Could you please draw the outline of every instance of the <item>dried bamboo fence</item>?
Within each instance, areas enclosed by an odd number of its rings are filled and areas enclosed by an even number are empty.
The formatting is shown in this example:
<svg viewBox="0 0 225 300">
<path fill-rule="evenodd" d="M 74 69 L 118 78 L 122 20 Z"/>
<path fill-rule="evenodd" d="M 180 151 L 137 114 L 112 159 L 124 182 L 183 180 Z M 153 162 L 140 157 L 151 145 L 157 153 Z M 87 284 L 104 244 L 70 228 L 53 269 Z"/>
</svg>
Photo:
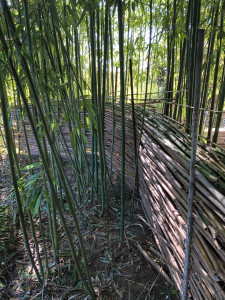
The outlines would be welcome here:
<svg viewBox="0 0 225 300">
<path fill-rule="evenodd" d="M 186 223 L 191 145 L 191 138 L 157 113 L 147 111 L 145 117 L 142 136 L 139 151 L 138 171 L 139 179 L 139 191 L 148 224 L 152 230 L 161 253 L 161 257 L 167 264 L 170 274 L 180 295 L 182 294 L 182 286 L 185 251 Z M 225 154 L 219 150 L 213 149 L 200 141 L 198 145 L 197 156 L 196 187 L 194 199 L 194 229 L 192 247 L 190 278 L 189 285 L 191 299 L 225 299 L 225 166 Z M 126 106 L 126 182 L 132 189 L 134 186 L 135 162 L 134 154 L 132 120 L 130 107 Z M 115 170 L 120 170 L 120 139 L 121 135 L 119 106 L 115 106 L 115 137 L 112 161 L 112 165 Z M 109 164 L 111 150 L 113 125 L 112 108 L 108 105 L 105 116 L 105 144 L 106 156 Z M 142 108 L 136 106 L 136 130 L 140 134 L 142 115 Z"/>
</svg>

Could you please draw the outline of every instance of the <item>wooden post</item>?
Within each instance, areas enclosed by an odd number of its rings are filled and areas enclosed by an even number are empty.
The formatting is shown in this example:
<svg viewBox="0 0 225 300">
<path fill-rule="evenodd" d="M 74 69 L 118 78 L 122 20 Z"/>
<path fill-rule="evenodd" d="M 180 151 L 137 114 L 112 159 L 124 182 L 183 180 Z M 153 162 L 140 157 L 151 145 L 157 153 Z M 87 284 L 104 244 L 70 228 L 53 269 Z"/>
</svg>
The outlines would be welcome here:
<svg viewBox="0 0 225 300">
<path fill-rule="evenodd" d="M 204 38 L 204 29 L 198 29 L 197 37 L 198 39 L 196 55 L 197 54 L 196 60 L 195 77 L 194 107 L 193 116 L 192 144 L 191 153 L 190 175 L 189 186 L 188 208 L 187 223 L 186 239 L 185 260 L 184 271 L 183 292 L 182 299 L 185 300 L 187 299 L 188 289 L 188 285 L 190 265 L 190 257 L 192 236 L 193 226 L 192 222 L 193 206 L 193 202 L 195 186 L 195 171 L 196 153 L 198 137 L 199 116 L 199 112 L 201 89 L 201 75 L 203 54 Z"/>
<path fill-rule="evenodd" d="M 134 194 L 135 195 L 139 198 L 139 192 L 138 175 L 138 158 L 137 143 L 136 126 L 135 111 L 134 100 L 133 83 L 132 63 L 132 60 L 130 57 L 130 76 L 131 92 L 131 96 L 132 114 L 133 131 L 134 145 L 135 165 L 136 167 L 135 181 Z"/>
</svg>

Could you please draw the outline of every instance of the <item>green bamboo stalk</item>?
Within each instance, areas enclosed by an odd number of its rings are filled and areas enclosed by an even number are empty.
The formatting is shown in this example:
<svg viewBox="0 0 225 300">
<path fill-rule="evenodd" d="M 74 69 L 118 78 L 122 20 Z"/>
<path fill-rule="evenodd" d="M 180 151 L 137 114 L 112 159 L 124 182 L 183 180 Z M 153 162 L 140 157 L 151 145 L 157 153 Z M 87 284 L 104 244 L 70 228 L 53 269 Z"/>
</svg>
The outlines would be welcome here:
<svg viewBox="0 0 225 300">
<path fill-rule="evenodd" d="M 97 125 L 98 147 L 99 153 L 100 175 L 100 182 L 101 186 L 100 193 L 101 195 L 102 209 L 101 213 L 103 214 L 105 209 L 105 202 L 106 188 L 105 184 L 104 165 L 104 155 L 103 150 L 104 146 L 103 135 L 103 130 L 104 128 L 102 118 L 102 106 L 100 102 L 99 95 L 97 95 L 96 82 L 97 82 L 96 77 L 96 65 L 95 42 L 94 38 L 95 36 L 94 32 L 95 21 L 94 14 L 93 12 L 90 18 L 91 34 L 91 41 L 92 63 L 92 72 L 93 80 L 92 78 L 93 90 L 93 95 L 94 99 L 97 99 L 93 102 L 97 103 Z"/>
<path fill-rule="evenodd" d="M 190 35 L 191 43 L 189 40 L 189 53 L 187 56 L 188 60 L 190 54 L 190 61 L 187 66 L 188 70 L 188 85 L 187 104 L 192 107 L 193 107 L 194 92 L 193 87 L 194 89 L 195 75 L 194 68 L 195 64 L 196 56 L 195 50 L 196 52 L 197 33 L 197 29 L 199 25 L 200 19 L 200 14 L 201 2 L 200 0 L 196 1 L 190 0 L 192 2 L 191 13 L 191 28 Z M 186 111 L 186 124 L 189 128 L 192 121 L 192 112 L 191 108 L 187 108 Z M 189 131 L 187 128 L 187 133 L 189 133 Z"/>
<path fill-rule="evenodd" d="M 45 258 L 45 267 L 47 276 L 49 276 L 50 272 L 48 258 L 47 248 L 46 245 L 45 238 L 43 225 L 41 211 L 39 206 L 38 217 L 39 215 L 40 225 L 40 230 L 42 239 L 43 247 L 44 254 Z"/>
<path fill-rule="evenodd" d="M 41 258 L 40 255 L 38 243 L 36 236 L 33 220 L 33 219 L 30 209 L 28 209 L 28 215 L 30 223 L 31 230 L 34 243 L 37 257 L 38 262 L 40 269 L 41 277 L 44 282 L 44 271 Z"/>
<path fill-rule="evenodd" d="M 210 80 L 211 70 L 212 62 L 211 64 L 212 59 L 211 58 L 213 54 L 214 50 L 215 39 L 216 35 L 216 30 L 218 21 L 219 11 L 219 1 L 216 5 L 215 10 L 215 14 L 214 19 L 211 36 L 209 43 L 209 48 L 207 58 L 207 67 L 205 73 L 205 79 L 203 87 L 201 103 L 201 107 L 204 109 L 201 112 L 201 114 L 199 126 L 199 133 L 202 134 L 204 129 L 204 125 L 205 113 L 206 109 L 209 86 Z"/>
<path fill-rule="evenodd" d="M 218 76 L 220 60 L 222 44 L 223 37 L 222 35 L 223 29 L 224 11 L 225 5 L 225 1 L 223 1 L 221 13 L 220 28 L 220 30 L 218 34 L 219 41 L 219 45 L 217 51 L 216 61 L 214 74 L 213 87 L 211 103 L 210 110 L 209 122 L 207 140 L 208 138 L 208 142 L 211 140 L 213 124 L 214 122 L 214 117 L 215 115 L 213 111 L 215 108 L 215 104 L 216 92 L 217 88 Z"/>
<path fill-rule="evenodd" d="M 118 13 L 119 35 L 119 46 L 120 68 L 120 96 L 121 118 L 121 215 L 120 236 L 120 240 L 123 241 L 124 239 L 124 224 L 125 196 L 125 95 L 124 74 L 124 45 L 123 12 L 123 2 L 122 0 L 118 0 L 117 2 L 118 6 Z"/>
<path fill-rule="evenodd" d="M 133 195 L 132 200 L 132 215 L 133 215 L 134 197 L 135 195 L 138 199 L 139 197 L 139 191 L 138 172 L 138 153 L 137 144 L 136 125 L 135 113 L 134 98 L 133 83 L 132 64 L 132 59 L 130 59 L 130 73 L 131 91 L 131 98 L 132 112 L 133 130 L 134 148 L 134 153 L 135 163 L 135 167 L 137 164 L 137 170 L 135 176 L 135 183 Z"/>
<path fill-rule="evenodd" d="M 112 132 L 112 142 L 111 149 L 110 164 L 110 168 L 109 166 L 110 171 L 109 172 L 110 176 L 112 176 L 112 166 L 113 148 L 114 141 L 115 127 L 114 109 L 115 98 L 114 85 L 114 78 L 113 65 L 114 67 L 113 58 L 113 36 L 112 31 L 111 16 L 110 9 L 109 12 L 109 31 L 110 45 L 111 63 L 111 81 L 112 99 L 112 113 L 113 117 Z M 117 74 L 117 71 L 116 72 Z"/>
<path fill-rule="evenodd" d="M 97 94 L 97 88 L 96 67 L 96 62 L 95 43 L 94 39 L 95 25 L 95 17 L 94 13 L 91 13 L 90 18 L 90 30 L 91 48 L 92 68 L 91 72 L 92 84 L 92 100 L 96 110 L 98 118 L 99 118 L 99 113 L 100 107 Z M 97 136 L 99 128 L 99 127 L 96 129 L 94 129 L 94 135 L 92 140 L 94 144 L 93 147 L 95 155 L 95 181 L 96 189 L 98 192 L 98 166 L 97 145 Z M 102 210 L 104 210 L 104 203 L 102 197 L 102 189 L 101 191 Z M 98 89 L 99 87 L 99 80 L 98 82 Z M 98 119 L 98 123 L 99 125 L 99 121 Z M 101 171 L 101 166 L 100 169 Z"/>
<path fill-rule="evenodd" d="M 213 143 L 217 143 L 218 136 L 219 134 L 219 130 L 222 118 L 222 111 L 224 106 L 225 94 L 225 75 L 221 84 L 221 89 L 218 101 L 218 111 L 216 121 L 215 127 L 215 131 L 213 137 Z M 225 67 L 225 63 L 224 61 L 224 65 Z"/>
<path fill-rule="evenodd" d="M 187 38 L 185 37 L 183 42 L 182 47 L 180 58 L 180 66 L 178 82 L 177 91 L 176 95 L 174 111 L 173 115 L 173 119 L 177 119 L 177 111 L 178 105 L 176 104 L 180 103 L 179 100 L 181 97 L 181 95 L 180 91 L 182 87 L 182 83 L 184 75 L 185 61 L 186 52 Z M 189 1 L 188 4 L 186 22 L 185 29 L 186 33 L 188 33 L 188 29 L 190 18 L 191 5 L 191 1 Z"/>
<path fill-rule="evenodd" d="M 12 146 L 11 135 L 10 131 L 9 124 L 7 109 L 7 99 L 6 92 L 4 88 L 4 84 L 2 76 L 2 67 L 0 63 L 0 87 L 1 107 L 3 119 L 5 135 L 9 160 L 12 179 L 15 193 L 16 197 L 16 200 L 19 216 L 21 227 L 23 234 L 25 246 L 28 254 L 29 259 L 37 277 L 38 281 L 42 286 L 43 282 L 43 281 L 36 266 L 30 249 L 28 236 L 27 234 L 24 215 L 18 187 L 17 180 L 16 172 L 14 162 L 14 158 Z"/>
<path fill-rule="evenodd" d="M 130 26 L 131 10 L 131 1 L 129 1 L 128 4 L 128 22 L 127 26 L 128 26 L 127 30 L 126 53 L 125 66 L 126 64 L 125 73 L 125 84 L 124 82 L 125 88 L 125 94 L 128 94 L 128 84 L 129 68 L 129 64 L 128 66 L 129 60 L 129 51 L 130 35 Z"/>
<path fill-rule="evenodd" d="M 107 192 L 106 175 L 106 168 L 107 168 L 105 159 L 104 138 L 104 123 L 105 107 L 106 89 L 107 71 L 108 51 L 109 46 L 108 45 L 108 35 L 109 27 L 108 29 L 109 17 L 109 7 L 108 2 L 106 2 L 105 11 L 105 22 L 104 43 L 104 51 L 103 72 L 102 88 L 101 107 L 101 124 L 102 122 L 101 129 L 100 137 L 101 141 L 101 147 L 100 160 L 100 164 L 102 164 L 103 171 L 103 180 L 102 185 L 103 183 L 103 189 L 105 198 L 105 202 L 107 207 L 109 206 L 109 201 Z"/>
<path fill-rule="evenodd" d="M 198 40 L 197 49 L 196 68 L 195 87 L 194 85 L 195 94 L 193 118 L 192 144 L 191 151 L 190 177 L 189 187 L 188 206 L 187 222 L 186 243 L 185 254 L 184 273 L 183 292 L 182 299 L 185 300 L 187 299 L 188 289 L 188 285 L 190 266 L 191 244 L 192 240 L 193 224 L 192 225 L 193 215 L 193 203 L 195 184 L 195 172 L 196 152 L 198 135 L 199 115 L 200 98 L 201 90 L 201 75 L 203 55 L 204 39 L 204 30 L 198 30 L 198 36 L 197 34 Z"/>
</svg>

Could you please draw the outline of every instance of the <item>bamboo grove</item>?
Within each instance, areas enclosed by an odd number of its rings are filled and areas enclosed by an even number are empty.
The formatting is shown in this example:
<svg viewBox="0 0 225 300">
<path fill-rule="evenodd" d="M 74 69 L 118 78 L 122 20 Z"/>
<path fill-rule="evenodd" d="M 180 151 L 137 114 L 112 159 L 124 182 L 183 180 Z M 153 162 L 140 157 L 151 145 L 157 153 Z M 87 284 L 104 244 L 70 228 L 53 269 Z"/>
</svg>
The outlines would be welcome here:
<svg viewBox="0 0 225 300">
<path fill-rule="evenodd" d="M 149 180 L 154 200 L 159 192 L 157 183 L 161 180 L 175 190 L 172 197 L 181 199 L 177 205 L 184 215 L 187 210 L 187 199 L 178 195 L 176 180 L 170 182 L 166 169 L 160 165 L 157 151 L 162 147 L 161 158 L 164 164 L 170 156 L 178 163 L 169 168 L 171 173 L 179 171 L 179 180 L 187 189 L 190 158 L 190 152 L 186 153 L 186 147 L 190 150 L 190 136 L 194 130 L 192 125 L 196 83 L 197 46 L 199 29 L 204 29 L 204 48 L 202 65 L 200 93 L 198 135 L 202 148 L 197 151 L 200 157 L 197 169 L 215 186 L 211 196 L 207 191 L 207 184 L 198 187 L 197 197 L 199 201 L 196 209 L 206 222 L 214 225 L 224 240 L 224 197 L 208 203 L 207 198 L 225 194 L 224 185 L 224 150 L 217 146 L 220 130 L 223 122 L 225 87 L 224 22 L 225 0 L 204 1 L 184 0 L 111 0 L 101 1 L 97 0 L 81 1 L 77 0 L 19 1 L 0 0 L 0 96 L 1 100 L 0 133 L 1 151 L 7 148 L 13 186 L 12 196 L 16 201 L 16 211 L 23 235 L 25 247 L 39 283 L 42 287 L 50 275 L 51 260 L 46 249 L 46 237 L 50 238 L 56 264 L 58 265 L 60 256 L 58 226 L 59 218 L 68 241 L 71 256 L 82 285 L 92 299 L 96 298 L 79 223 L 81 219 L 86 220 L 82 206 L 100 205 L 100 213 L 102 217 L 111 205 L 109 190 L 113 190 L 112 174 L 115 169 L 120 170 L 121 183 L 120 190 L 120 241 L 124 240 L 124 215 L 127 205 L 133 206 L 125 198 L 125 184 L 129 185 L 133 192 L 132 203 L 138 198 L 142 198 L 145 212 L 147 204 L 145 182 Z M 167 126 L 174 133 L 179 126 L 177 141 L 170 137 L 179 149 L 168 151 L 169 142 L 156 133 L 158 127 L 163 132 Z M 130 129 L 134 143 L 133 169 L 129 178 L 128 138 L 126 133 Z M 183 266 L 180 260 L 184 258 L 182 254 L 172 253 L 178 256 L 177 271 L 173 278 L 181 292 L 182 277 L 179 273 Z M 44 259 L 40 256 L 39 247 L 33 218 L 38 218 L 41 235 L 41 243 L 44 250 Z M 154 178 L 147 178 L 148 174 L 143 175 L 143 159 L 153 166 L 151 170 L 157 169 Z M 29 244 L 26 218 L 28 218 L 38 264 L 34 260 Z M 216 264 L 224 263 L 224 250 L 220 257 L 222 263 L 217 261 L 212 250 L 210 267 L 201 272 L 212 272 Z M 68 162 L 76 180 L 71 184 L 62 160 L 62 153 Z M 191 276 L 190 285 L 194 299 L 204 299 L 196 290 L 196 284 Z M 142 152 L 141 147 L 143 140 L 152 145 L 152 155 Z M 66 216 L 69 212 L 76 230 L 72 235 Z M 207 290 L 208 299 L 213 299 L 214 289 L 219 289 L 219 285 L 214 285 L 210 282 L 214 288 Z M 26 154 L 30 164 L 21 165 L 18 157 Z M 44 232 L 42 221 L 47 216 L 50 231 Z M 194 243 L 195 250 L 204 243 L 201 236 Z M 194 253 L 194 261 L 206 256 L 204 250 L 199 254 Z M 205 225 L 199 221 L 194 232 L 202 231 Z M 206 242 L 218 253 L 208 233 Z M 119 111 L 119 132 L 115 129 Z M 148 112 L 153 111 L 158 116 L 155 120 Z M 65 130 L 69 131 L 69 144 L 65 137 Z M 160 249 L 166 256 L 165 243 Z M 161 238 L 160 233 L 155 233 L 156 240 Z M 149 131 L 153 136 L 153 140 L 148 140 Z M 149 223 L 156 216 L 148 216 Z M 217 299 L 223 299 L 223 290 Z M 209 158 L 204 166 L 204 156 Z M 34 154 L 38 155 L 38 161 L 34 160 Z M 214 206 L 219 211 L 214 215 Z M 172 230 L 178 230 L 173 223 Z M 206 287 L 209 282 L 202 280 Z M 126 122 L 131 117 L 132 124 Z M 31 144 L 30 133 L 34 139 Z M 35 142 L 35 151 L 31 148 Z M 152 225 L 153 231 L 158 229 Z"/>
</svg>

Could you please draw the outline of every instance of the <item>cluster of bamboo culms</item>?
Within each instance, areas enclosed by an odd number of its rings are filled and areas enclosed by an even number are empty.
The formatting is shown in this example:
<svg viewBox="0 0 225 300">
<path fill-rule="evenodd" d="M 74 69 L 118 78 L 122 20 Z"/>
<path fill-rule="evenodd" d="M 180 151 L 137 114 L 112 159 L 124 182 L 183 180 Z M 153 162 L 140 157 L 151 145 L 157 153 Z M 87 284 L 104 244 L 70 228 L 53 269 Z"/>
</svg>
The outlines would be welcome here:
<svg viewBox="0 0 225 300">
<path fill-rule="evenodd" d="M 168 17 L 172 14 L 172 20 L 167 30 L 167 65 L 166 88 L 164 103 L 162 111 L 166 116 L 185 124 L 187 133 L 191 133 L 190 129 L 192 125 L 192 118 L 194 103 L 194 92 L 195 72 L 196 54 L 197 32 L 198 28 L 205 28 L 204 23 L 204 15 L 205 7 L 203 1 L 188 1 L 184 16 L 185 24 L 184 28 L 185 35 L 180 42 L 180 48 L 178 80 L 175 80 L 176 72 L 174 68 L 177 60 L 175 54 L 178 50 L 176 45 L 179 43 L 176 37 L 177 32 L 179 31 L 177 18 L 179 6 L 179 2 L 175 0 L 172 2 L 167 1 L 167 13 Z M 224 82 L 224 61 L 221 49 L 223 43 L 224 37 L 221 33 L 224 29 L 224 13 L 225 1 L 215 1 L 211 8 L 211 13 L 208 20 L 210 24 L 210 32 L 206 29 L 205 42 L 205 53 L 202 86 L 201 91 L 199 130 L 199 134 L 205 133 L 208 140 L 217 143 L 219 130 L 222 118 L 222 113 L 224 106 L 225 93 Z M 215 60 L 211 59 L 215 53 Z"/>
<path fill-rule="evenodd" d="M 182 130 L 178 130 L 177 126 L 155 113 L 147 111 L 139 151 L 138 172 L 139 192 L 148 223 L 153 232 L 161 253 L 162 260 L 166 263 L 177 288 L 182 296 L 185 248 L 188 201 L 189 178 L 191 154 L 191 138 Z M 225 168 L 225 153 L 210 147 L 200 140 L 197 147 L 195 188 L 193 215 L 193 233 L 189 285 L 193 299 L 224 299 L 225 273 L 224 265 L 225 261 L 224 243 L 225 239 L 224 231 L 225 227 L 225 178 L 224 174 Z M 133 189 L 135 180 L 135 157 L 133 133 L 133 121 L 131 107 L 126 106 L 126 182 Z M 120 107 L 115 106 L 115 136 L 113 161 L 112 165 L 115 170 L 120 169 L 120 161 L 118 157 L 120 150 L 121 133 L 120 122 Z M 111 152 L 111 137 L 112 115 L 111 106 L 109 105 L 105 116 L 106 128 L 105 138 L 106 150 L 106 156 L 110 162 Z M 135 112 L 137 135 L 140 134 L 143 110 L 137 106 Z M 145 249 L 151 252 L 153 249 Z"/>
<path fill-rule="evenodd" d="M 14 189 L 13 196 L 16 200 L 18 214 L 23 234 L 25 246 L 33 269 L 40 284 L 44 288 L 52 274 L 51 266 L 56 264 L 59 278 L 61 273 L 60 266 L 61 255 L 64 255 L 60 249 L 60 235 L 59 228 L 63 228 L 65 234 L 67 238 L 74 267 L 75 285 L 78 280 L 93 300 L 96 298 L 88 265 L 82 235 L 80 231 L 78 216 L 85 220 L 81 209 L 81 205 L 91 205 L 94 200 L 101 204 L 101 214 L 109 206 L 106 182 L 107 172 L 104 154 L 104 106 L 106 94 L 106 72 L 109 52 L 108 41 L 105 42 L 103 54 L 100 36 L 104 27 L 106 40 L 108 36 L 110 18 L 109 7 L 103 8 L 90 7 L 88 3 L 84 10 L 85 14 L 81 15 L 74 10 L 64 2 L 59 4 L 63 7 L 63 17 L 69 24 L 63 24 L 61 12 L 55 1 L 28 4 L 27 0 L 17 4 L 2 0 L 1 5 L 0 38 L 2 52 L 0 66 L 0 86 L 1 110 L 4 126 L 4 141 L 7 147 Z M 90 58 L 90 88 L 83 77 L 83 69 L 78 29 L 81 22 L 87 33 Z M 70 169 L 74 176 L 74 182 L 69 182 L 61 156 L 62 152 L 69 163 Z M 18 153 L 28 153 L 29 165 L 25 166 L 20 164 Z M 91 158 L 87 153 L 87 147 L 89 134 L 92 133 Z M 36 154 L 39 158 L 39 163 L 34 162 L 34 142 Z M 119 1 L 120 20 L 123 20 L 121 1 Z M 65 137 L 64 130 L 70 133 L 69 145 Z M 103 24 L 100 18 L 103 9 L 105 13 L 105 20 Z M 35 247 L 35 254 L 31 252 L 31 240 Z M 84 91 L 89 93 L 93 97 L 84 97 Z M 65 212 L 70 215 L 70 224 L 65 216 Z M 72 221 L 74 228 L 73 234 L 69 228 Z M 35 223 L 35 217 L 39 220 L 39 229 Z M 123 226 L 121 226 L 121 239 L 123 239 Z M 41 232 L 41 238 L 37 237 L 37 232 Z M 121 21 L 119 31 L 123 32 Z M 51 241 L 51 249 L 49 249 L 49 241 Z M 123 213 L 122 215 L 121 224 L 123 224 Z M 98 37 L 96 44 L 96 33 Z"/>
<path fill-rule="evenodd" d="M 25 32 L 22 25 L 16 28 L 8 2 L 3 0 L 1 5 L 7 28 L 0 27 L 0 34 L 1 46 L 4 52 L 3 56 L 4 60 L 0 66 L 1 105 L 6 139 L 18 213 L 27 252 L 39 283 L 44 287 L 50 272 L 50 264 L 53 258 L 58 266 L 60 262 L 58 224 L 56 219 L 58 215 L 68 241 L 75 271 L 78 275 L 84 287 L 92 299 L 96 298 L 89 272 L 87 260 L 81 233 L 79 227 L 76 210 L 79 210 L 79 205 L 71 185 L 68 181 L 59 153 L 59 143 L 64 141 L 58 124 L 59 120 L 55 116 L 55 112 L 59 116 L 57 108 L 59 98 L 63 99 L 64 112 L 69 117 L 68 125 L 72 131 L 75 126 L 75 115 L 80 114 L 79 102 L 75 108 L 74 101 L 73 86 L 69 91 L 65 89 L 64 80 L 59 52 L 59 46 L 67 63 L 67 73 L 77 78 L 70 61 L 69 55 L 62 40 L 61 33 L 57 23 L 58 21 L 55 4 L 53 1 L 45 12 L 39 3 L 36 17 L 38 18 L 37 25 L 43 39 L 43 47 L 35 58 L 32 34 L 27 1 L 23 1 L 23 5 L 25 21 Z M 28 167 L 20 168 L 8 115 L 8 100 L 5 81 L 8 70 L 13 78 L 13 83 L 16 87 L 17 92 L 15 96 L 17 115 L 19 110 L 27 145 L 27 150 L 30 163 Z M 83 129 L 77 120 L 79 134 L 74 134 L 71 138 L 76 139 L 73 144 L 74 151 L 79 143 L 79 155 L 74 155 L 74 159 L 68 154 L 72 165 L 72 169 L 76 176 L 76 183 L 78 187 L 79 197 L 85 197 L 84 178 L 78 175 L 83 167 L 81 156 L 85 156 L 84 140 L 81 138 Z M 40 163 L 34 165 L 31 154 L 24 121 L 25 114 L 27 116 L 35 140 Z M 50 101 L 48 74 L 49 67 L 55 71 L 55 75 L 59 73 L 57 97 L 54 101 Z M 49 36 L 44 38 L 42 23 L 42 13 L 48 13 L 51 21 L 49 25 L 52 34 L 51 41 L 54 45 L 54 54 L 48 40 Z M 65 206 L 63 202 L 62 193 L 64 193 L 70 214 L 73 222 L 78 243 L 75 244 L 64 215 Z M 38 265 L 34 262 L 34 256 L 31 252 L 25 219 L 28 214 L 30 229 L 35 248 Z M 40 243 L 37 238 L 37 229 L 34 225 L 34 219 L 37 215 L 39 219 L 41 238 L 41 244 L 44 254 L 42 258 L 40 252 Z M 49 230 L 43 230 L 42 214 L 44 205 L 47 209 Z M 47 239 L 52 242 L 53 257 L 49 256 L 46 244 Z M 18 70 L 18 64 L 22 66 L 23 76 Z M 22 24 L 21 10 L 19 6 L 19 17 Z M 69 114 L 69 110 L 74 111 L 73 118 Z M 26 84 L 21 78 L 26 77 Z M 46 149 L 49 144 L 50 152 Z M 38 164 L 38 172 L 35 170 Z M 91 109 L 84 105 L 87 110 Z M 46 232 L 50 232 L 49 237 Z M 40 101 L 44 98 L 45 102 Z M 80 251 L 81 257 L 78 257 Z M 26 174 L 22 173 L 27 170 Z"/>
</svg>

